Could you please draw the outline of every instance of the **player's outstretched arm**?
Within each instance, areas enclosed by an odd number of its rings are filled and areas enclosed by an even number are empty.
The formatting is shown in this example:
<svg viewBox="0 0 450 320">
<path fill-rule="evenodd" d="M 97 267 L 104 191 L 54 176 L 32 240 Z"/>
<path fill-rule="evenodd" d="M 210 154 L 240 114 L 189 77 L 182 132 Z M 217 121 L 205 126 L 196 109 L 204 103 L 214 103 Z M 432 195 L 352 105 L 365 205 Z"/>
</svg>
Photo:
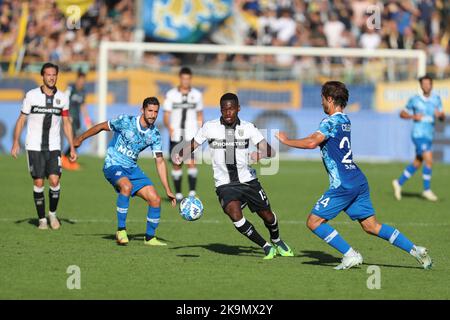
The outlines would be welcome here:
<svg viewBox="0 0 450 320">
<path fill-rule="evenodd" d="M 157 152 L 156 155 L 155 162 L 157 169 L 158 174 L 162 184 L 165 190 L 166 194 L 169 198 L 173 207 L 177 206 L 176 205 L 176 198 L 171 189 L 168 182 L 167 169 L 166 163 L 163 156 L 162 152 Z"/>
<path fill-rule="evenodd" d="M 402 110 L 400 113 L 400 118 L 409 120 L 410 119 L 414 120 L 415 121 L 420 121 L 422 118 L 423 117 L 422 114 L 411 114 L 406 111 L 407 110 Z"/>
<path fill-rule="evenodd" d="M 284 132 L 280 132 L 275 135 L 275 136 L 280 142 L 291 147 L 303 149 L 314 149 L 320 145 L 325 139 L 325 135 L 319 132 L 315 132 L 307 137 L 306 137 L 302 139 L 289 139 L 286 133 Z"/>
<path fill-rule="evenodd" d="M 76 161 L 77 157 L 73 142 L 74 136 L 73 138 L 72 123 L 70 117 L 66 116 L 62 116 L 63 122 L 63 129 L 66 137 L 69 144 L 70 152 L 70 156 L 69 160 L 73 162 L 74 161 Z"/>
<path fill-rule="evenodd" d="M 79 136 L 75 138 L 74 143 L 74 147 L 76 148 L 80 146 L 84 140 L 88 138 L 97 134 L 102 131 L 111 131 L 107 121 L 100 123 L 90 128 L 83 133 Z"/>
<path fill-rule="evenodd" d="M 21 113 L 17 119 L 14 131 L 13 139 L 13 143 L 11 151 L 11 155 L 15 158 L 17 158 L 17 156 L 20 150 L 20 144 L 19 139 L 27 118 L 27 114 Z"/>
<path fill-rule="evenodd" d="M 173 155 L 172 161 L 176 164 L 180 165 L 183 162 L 189 159 L 190 159 L 190 155 L 196 150 L 199 145 L 195 140 L 196 139 L 193 139 L 188 143 L 177 153 Z"/>
<path fill-rule="evenodd" d="M 253 152 L 251 155 L 252 160 L 257 162 L 261 159 L 263 159 L 272 158 L 276 156 L 276 151 L 270 146 L 264 138 L 262 141 L 257 144 L 257 152 Z"/>
</svg>

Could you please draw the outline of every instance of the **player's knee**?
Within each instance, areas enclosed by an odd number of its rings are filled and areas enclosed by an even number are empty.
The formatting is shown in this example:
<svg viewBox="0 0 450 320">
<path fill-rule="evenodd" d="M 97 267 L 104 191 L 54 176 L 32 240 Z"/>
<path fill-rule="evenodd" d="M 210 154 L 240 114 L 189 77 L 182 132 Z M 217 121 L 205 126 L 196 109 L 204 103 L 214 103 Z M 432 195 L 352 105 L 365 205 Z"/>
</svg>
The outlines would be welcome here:
<svg viewBox="0 0 450 320">
<path fill-rule="evenodd" d="M 40 188 L 44 187 L 44 181 L 40 179 L 36 180 L 34 180 L 34 186 Z"/>
<path fill-rule="evenodd" d="M 53 178 L 55 179 L 49 179 L 49 185 L 54 188 L 58 186 L 59 184 L 59 179 L 57 178 Z"/>
<path fill-rule="evenodd" d="M 367 224 L 362 224 L 362 227 L 365 232 L 372 235 L 376 235 L 377 233 L 377 225 L 374 223 L 369 223 Z"/>
<path fill-rule="evenodd" d="M 306 222 L 306 226 L 312 231 L 313 231 L 321 224 L 316 221 L 310 218 L 308 218 Z"/>
<path fill-rule="evenodd" d="M 161 199 L 159 195 L 155 194 L 156 195 L 152 195 L 147 201 L 148 204 L 153 207 L 160 207 L 161 203 Z"/>
<path fill-rule="evenodd" d="M 131 183 L 125 183 L 120 186 L 120 193 L 126 196 L 130 196 L 131 195 L 132 187 Z"/>
</svg>

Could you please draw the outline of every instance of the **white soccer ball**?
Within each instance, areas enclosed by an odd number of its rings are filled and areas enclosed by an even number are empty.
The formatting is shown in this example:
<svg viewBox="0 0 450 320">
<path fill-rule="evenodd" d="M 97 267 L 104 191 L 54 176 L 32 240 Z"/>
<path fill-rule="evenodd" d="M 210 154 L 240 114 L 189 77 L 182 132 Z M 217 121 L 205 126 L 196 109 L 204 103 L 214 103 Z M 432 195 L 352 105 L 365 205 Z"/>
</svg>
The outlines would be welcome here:
<svg viewBox="0 0 450 320">
<path fill-rule="evenodd" d="M 180 203 L 179 208 L 179 212 L 182 218 L 188 221 L 191 221 L 198 220 L 203 214 L 204 207 L 200 199 L 196 197 L 192 196 L 191 197 L 187 197 L 183 199 Z"/>
</svg>

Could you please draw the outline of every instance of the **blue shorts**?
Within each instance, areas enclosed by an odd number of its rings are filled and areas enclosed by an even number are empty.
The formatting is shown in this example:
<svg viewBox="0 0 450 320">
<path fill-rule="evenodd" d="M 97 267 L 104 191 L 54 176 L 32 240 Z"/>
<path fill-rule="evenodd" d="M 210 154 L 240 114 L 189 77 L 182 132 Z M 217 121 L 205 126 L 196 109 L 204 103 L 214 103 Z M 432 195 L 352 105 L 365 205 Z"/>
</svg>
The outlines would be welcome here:
<svg viewBox="0 0 450 320">
<path fill-rule="evenodd" d="M 424 138 L 412 138 L 414 144 L 416 149 L 416 155 L 418 156 L 422 156 L 423 153 L 432 150 L 432 140 Z"/>
<path fill-rule="evenodd" d="M 132 185 L 131 197 L 133 196 L 141 189 L 146 186 L 152 186 L 153 184 L 152 182 L 138 166 L 131 168 L 125 168 L 121 166 L 111 166 L 107 168 L 104 167 L 103 170 L 105 178 L 109 181 L 114 188 L 115 188 L 116 192 L 119 192 L 117 185 L 117 181 L 122 178 L 125 177 L 129 179 Z"/>
<path fill-rule="evenodd" d="M 345 211 L 352 220 L 362 220 L 375 214 L 373 206 L 371 202 L 368 183 L 364 184 L 350 189 L 346 189 L 342 187 L 335 189 L 330 189 L 324 193 L 313 208 L 311 213 L 327 220 L 331 220 L 337 216 L 341 211 Z"/>
</svg>

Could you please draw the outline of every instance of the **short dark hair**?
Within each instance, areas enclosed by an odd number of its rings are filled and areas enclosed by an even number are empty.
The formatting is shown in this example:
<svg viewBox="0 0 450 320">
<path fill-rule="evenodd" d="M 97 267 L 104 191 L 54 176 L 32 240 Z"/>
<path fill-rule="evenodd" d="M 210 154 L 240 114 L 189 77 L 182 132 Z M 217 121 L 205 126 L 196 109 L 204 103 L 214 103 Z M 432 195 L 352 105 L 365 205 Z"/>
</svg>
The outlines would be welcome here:
<svg viewBox="0 0 450 320">
<path fill-rule="evenodd" d="M 428 74 L 427 74 L 423 76 L 418 79 L 420 84 L 422 84 L 423 80 L 431 80 L 429 81 L 433 82 L 433 78 Z"/>
<path fill-rule="evenodd" d="M 40 72 L 42 77 L 44 74 L 46 69 L 50 68 L 54 68 L 55 69 L 57 74 L 59 73 L 59 67 L 57 65 L 50 62 L 46 62 L 41 68 L 41 71 Z"/>
<path fill-rule="evenodd" d="M 148 97 L 144 99 L 142 106 L 142 108 L 144 108 L 149 105 L 157 105 L 159 108 L 160 104 L 159 100 L 155 97 Z"/>
<path fill-rule="evenodd" d="M 77 77 L 86 77 L 86 73 L 84 72 L 80 69 L 77 73 Z"/>
<path fill-rule="evenodd" d="M 335 105 L 341 106 L 343 109 L 346 106 L 349 98 L 349 93 L 344 83 L 337 81 L 329 81 L 324 84 L 323 84 L 321 92 L 323 97 L 327 98 L 331 97 L 334 101 Z"/>
<path fill-rule="evenodd" d="M 192 70 L 188 67 L 182 67 L 179 72 L 179 76 L 183 75 L 184 74 L 191 75 L 192 77 Z"/>
<path fill-rule="evenodd" d="M 233 93 L 228 92 L 221 96 L 220 103 L 221 107 L 222 105 L 225 101 L 231 101 L 237 106 L 239 106 L 239 101 L 237 95 Z"/>
</svg>

